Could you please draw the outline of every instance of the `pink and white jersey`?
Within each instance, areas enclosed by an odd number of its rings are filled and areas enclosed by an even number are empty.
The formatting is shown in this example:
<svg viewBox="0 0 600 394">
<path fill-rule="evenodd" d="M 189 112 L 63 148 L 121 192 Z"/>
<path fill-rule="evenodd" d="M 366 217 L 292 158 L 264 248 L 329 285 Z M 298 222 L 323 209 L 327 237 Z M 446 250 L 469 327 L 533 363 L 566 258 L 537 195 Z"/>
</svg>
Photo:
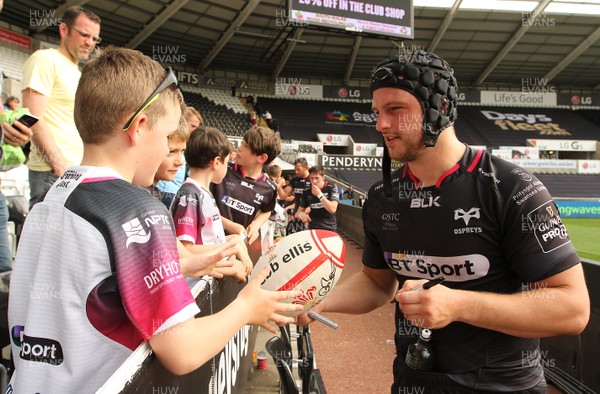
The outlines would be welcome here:
<svg viewBox="0 0 600 394">
<path fill-rule="evenodd" d="M 225 234 L 220 213 L 212 194 L 193 179 L 188 178 L 184 183 L 173 200 L 171 211 L 175 225 L 176 236 L 181 241 L 187 241 L 193 244 L 219 244 L 225 242 Z"/>
<path fill-rule="evenodd" d="M 25 222 L 12 274 L 9 304 L 9 322 L 15 371 L 8 389 L 16 393 L 94 393 L 139 345 L 157 333 L 194 317 L 199 310 L 181 273 L 171 217 L 163 204 L 141 188 L 131 185 L 110 169 L 94 167 L 72 167 L 59 178 L 41 202 L 33 207 Z"/>
</svg>

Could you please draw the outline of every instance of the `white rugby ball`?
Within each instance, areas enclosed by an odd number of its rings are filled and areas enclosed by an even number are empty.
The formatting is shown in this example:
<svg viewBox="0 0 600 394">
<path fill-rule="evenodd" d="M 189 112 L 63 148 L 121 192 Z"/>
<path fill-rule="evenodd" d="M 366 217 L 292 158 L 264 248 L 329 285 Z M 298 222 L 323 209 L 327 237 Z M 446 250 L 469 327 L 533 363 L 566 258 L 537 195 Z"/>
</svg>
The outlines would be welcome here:
<svg viewBox="0 0 600 394">
<path fill-rule="evenodd" d="M 284 237 L 259 259 L 252 272 L 251 278 L 265 267 L 269 267 L 269 274 L 260 286 L 264 289 L 273 291 L 290 290 L 302 290 L 302 295 L 290 301 L 295 304 L 300 304 L 305 307 L 301 310 L 287 315 L 295 316 L 305 312 L 321 301 L 334 286 L 340 278 L 345 259 L 345 245 L 341 237 L 335 232 L 324 230 L 304 230 Z"/>
</svg>

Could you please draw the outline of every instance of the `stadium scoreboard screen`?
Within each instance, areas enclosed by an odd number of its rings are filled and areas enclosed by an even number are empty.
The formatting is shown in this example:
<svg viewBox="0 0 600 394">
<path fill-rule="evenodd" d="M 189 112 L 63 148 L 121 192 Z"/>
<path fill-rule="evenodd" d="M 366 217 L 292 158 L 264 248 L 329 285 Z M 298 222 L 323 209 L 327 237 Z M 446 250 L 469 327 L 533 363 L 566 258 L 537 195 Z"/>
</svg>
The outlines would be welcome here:
<svg viewBox="0 0 600 394">
<path fill-rule="evenodd" d="M 410 39 L 414 39 L 414 20 L 412 0 L 324 0 L 288 0 L 288 6 L 289 18 L 294 25 L 313 25 L 328 28 L 345 30 L 350 32 L 363 33 Z"/>
</svg>

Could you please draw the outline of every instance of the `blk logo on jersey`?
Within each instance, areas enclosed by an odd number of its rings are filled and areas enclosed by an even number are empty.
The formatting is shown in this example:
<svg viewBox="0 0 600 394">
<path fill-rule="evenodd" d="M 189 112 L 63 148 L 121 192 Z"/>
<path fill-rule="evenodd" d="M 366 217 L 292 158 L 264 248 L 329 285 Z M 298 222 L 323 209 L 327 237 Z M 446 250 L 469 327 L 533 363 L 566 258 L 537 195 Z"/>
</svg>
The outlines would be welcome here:
<svg viewBox="0 0 600 394">
<path fill-rule="evenodd" d="M 255 185 L 247 182 L 243 180 L 241 182 L 241 186 L 243 186 L 252 190 L 253 190 Z"/>
<path fill-rule="evenodd" d="M 567 231 L 559 215 L 559 213 L 551 200 L 531 211 L 527 216 L 528 227 L 532 229 L 539 244 L 544 253 L 548 253 L 558 248 L 566 245 L 570 243 Z"/>
<path fill-rule="evenodd" d="M 464 210 L 460 208 L 454 211 L 454 220 L 464 219 L 465 225 L 467 225 L 468 226 L 471 219 L 474 218 L 479 219 L 480 217 L 480 208 L 476 208 L 474 207 L 469 210 L 470 211 L 465 212 Z"/>
<path fill-rule="evenodd" d="M 487 275 L 490 265 L 488 258 L 480 254 L 474 254 L 454 256 L 440 256 L 412 255 L 400 253 L 384 252 L 385 259 L 390 268 L 400 275 L 426 279 L 432 279 L 441 276 L 445 276 L 448 281 L 457 282 L 461 282 L 481 278 Z"/>
<path fill-rule="evenodd" d="M 123 224 L 122 225 L 127 237 L 126 245 L 127 249 L 131 243 L 145 244 L 151 239 L 151 231 L 146 232 L 138 218 L 134 218 L 134 219 Z"/>
<path fill-rule="evenodd" d="M 437 197 L 429 196 L 431 197 L 421 198 L 412 198 L 411 201 L 410 208 L 422 208 L 439 207 L 441 206 L 439 202 L 440 196 L 435 196 Z"/>
<path fill-rule="evenodd" d="M 232 197 L 226 195 L 222 197 L 221 202 L 228 206 L 229 207 L 250 216 L 254 214 L 255 208 L 247 204 Z"/>
</svg>

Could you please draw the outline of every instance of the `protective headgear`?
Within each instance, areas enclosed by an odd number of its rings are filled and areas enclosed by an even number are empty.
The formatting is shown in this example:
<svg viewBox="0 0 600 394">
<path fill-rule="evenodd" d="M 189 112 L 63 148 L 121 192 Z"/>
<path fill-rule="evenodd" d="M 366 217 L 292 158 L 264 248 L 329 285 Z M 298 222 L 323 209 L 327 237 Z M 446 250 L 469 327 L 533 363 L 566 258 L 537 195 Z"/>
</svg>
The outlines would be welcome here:
<svg viewBox="0 0 600 394">
<path fill-rule="evenodd" d="M 379 63 L 372 72 L 370 85 L 371 93 L 378 89 L 388 87 L 401 89 L 415 96 L 420 103 L 423 111 L 423 126 L 424 132 L 423 145 L 427 147 L 434 147 L 442 130 L 454 124 L 457 116 L 457 82 L 454 76 L 454 71 L 445 61 L 434 54 L 421 49 L 408 49 L 402 48 L 401 52 Z M 385 142 L 383 164 L 385 194 L 391 197 L 391 177 L 390 173 L 391 161 Z"/>
<path fill-rule="evenodd" d="M 434 54 L 421 49 L 409 50 L 404 49 L 400 54 L 391 57 L 379 63 L 371 73 L 371 93 L 380 88 L 391 87 L 404 90 L 416 97 L 422 106 L 424 117 L 424 146 L 431 147 L 435 146 L 440 133 L 455 122 L 457 115 L 457 82 L 454 76 L 454 72 L 445 61 Z"/>
</svg>

